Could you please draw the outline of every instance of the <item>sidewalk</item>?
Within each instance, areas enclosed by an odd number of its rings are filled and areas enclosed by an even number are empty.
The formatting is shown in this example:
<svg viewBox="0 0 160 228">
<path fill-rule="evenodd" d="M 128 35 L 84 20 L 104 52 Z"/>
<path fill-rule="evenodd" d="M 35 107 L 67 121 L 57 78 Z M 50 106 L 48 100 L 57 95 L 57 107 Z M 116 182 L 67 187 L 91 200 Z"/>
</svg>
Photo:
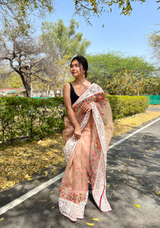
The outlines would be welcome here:
<svg viewBox="0 0 160 228">
<path fill-rule="evenodd" d="M 109 150 L 108 154 L 107 171 L 107 196 L 113 210 L 111 212 L 105 213 L 100 212 L 95 205 L 91 197 L 90 198 L 86 206 L 85 215 L 83 220 L 78 220 L 75 224 L 66 218 L 59 213 L 57 201 L 58 199 L 58 193 L 61 180 L 56 182 L 4 214 L 0 215 L 0 228 L 69 228 L 75 228 L 90 227 L 85 223 L 94 223 L 94 227 L 99 228 L 103 227 L 112 228 L 160 228 L 160 120 L 144 129 L 118 145 Z M 11 190 L 0 192 L 0 204 L 4 205 L 10 201 L 6 199 L 13 198 Z M 25 190 L 23 194 L 27 191 L 26 187 L 19 185 L 19 191 Z M 16 195 L 16 192 L 14 188 L 12 189 L 15 199 Z M 99 221 L 92 221 L 93 217 L 99 219 Z M 34 187 L 28 186 L 28 191 Z M 111 143 L 116 142 L 114 138 Z M 17 192 L 17 198 L 19 197 Z M 18 187 L 16 186 L 18 192 Z"/>
</svg>

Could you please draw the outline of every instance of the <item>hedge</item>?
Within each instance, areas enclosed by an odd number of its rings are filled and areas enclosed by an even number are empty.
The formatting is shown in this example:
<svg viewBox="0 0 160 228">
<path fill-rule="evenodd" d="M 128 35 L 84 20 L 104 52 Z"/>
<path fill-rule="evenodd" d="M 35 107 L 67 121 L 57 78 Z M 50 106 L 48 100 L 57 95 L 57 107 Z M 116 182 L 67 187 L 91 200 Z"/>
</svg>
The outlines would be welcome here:
<svg viewBox="0 0 160 228">
<path fill-rule="evenodd" d="M 126 117 L 134 115 L 140 113 L 145 112 L 149 105 L 149 98 L 144 96 L 125 96 L 111 95 L 107 95 L 107 97 L 110 103 L 112 111 L 113 118 L 114 120 L 117 119 Z"/>
<path fill-rule="evenodd" d="M 64 127 L 64 121 L 63 121 L 65 114 L 65 108 L 63 102 L 63 98 L 61 97 L 52 98 L 44 99 L 38 99 L 18 97 L 4 97 L 0 99 L 0 141 L 11 140 L 17 137 L 28 136 L 32 138 L 36 136 L 38 138 L 36 139 L 43 138 L 45 135 L 54 133 L 54 128 L 58 128 L 61 131 Z"/>
<path fill-rule="evenodd" d="M 54 134 L 54 129 L 56 128 L 61 131 L 64 127 L 64 117 L 66 113 L 65 108 L 62 97 L 51 98 L 45 99 L 39 99 L 16 97 L 4 97 L 0 99 L 0 141 L 11 140 L 17 137 L 27 136 L 33 138 L 33 137 L 38 139 L 50 134 Z M 111 105 L 113 115 L 113 119 L 116 119 L 130 116 L 135 114 L 144 112 L 147 108 L 149 104 L 149 97 L 131 96 L 114 96 L 106 95 Z"/>
</svg>

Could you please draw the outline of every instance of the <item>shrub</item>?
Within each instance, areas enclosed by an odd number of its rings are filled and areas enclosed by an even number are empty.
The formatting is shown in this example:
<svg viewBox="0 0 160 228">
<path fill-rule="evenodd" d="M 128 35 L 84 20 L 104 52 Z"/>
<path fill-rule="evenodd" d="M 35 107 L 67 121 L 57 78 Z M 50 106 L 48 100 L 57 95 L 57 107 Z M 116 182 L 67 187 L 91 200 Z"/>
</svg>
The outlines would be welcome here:
<svg viewBox="0 0 160 228">
<path fill-rule="evenodd" d="M 42 99 L 25 98 L 19 97 L 7 97 L 3 98 L 0 98 L 0 141 L 8 140 L 12 140 L 16 137 L 25 136 L 41 138 L 48 134 L 54 134 L 54 128 L 58 128 L 60 130 L 64 129 L 64 124 L 63 120 L 65 113 L 65 108 L 63 102 L 63 98 L 59 97 L 54 98 Z"/>
<path fill-rule="evenodd" d="M 42 138 L 47 135 L 54 134 L 54 129 L 56 128 L 61 131 L 64 129 L 64 117 L 66 112 L 62 97 L 51 98 L 45 99 L 39 99 L 16 97 L 2 97 L 0 100 L 0 141 L 11 140 L 16 137 L 27 136 L 38 139 Z M 112 109 L 113 119 L 116 119 L 131 116 L 135 114 L 144 112 L 147 108 L 149 104 L 149 97 L 133 96 L 122 96 L 112 95 L 114 96 L 107 95 Z"/>
<path fill-rule="evenodd" d="M 112 111 L 113 119 L 117 119 L 126 117 L 134 115 L 140 113 L 145 112 L 147 108 L 149 105 L 149 99 L 148 97 L 138 96 L 125 96 L 111 95 L 107 95 L 107 97 L 110 103 Z"/>
</svg>

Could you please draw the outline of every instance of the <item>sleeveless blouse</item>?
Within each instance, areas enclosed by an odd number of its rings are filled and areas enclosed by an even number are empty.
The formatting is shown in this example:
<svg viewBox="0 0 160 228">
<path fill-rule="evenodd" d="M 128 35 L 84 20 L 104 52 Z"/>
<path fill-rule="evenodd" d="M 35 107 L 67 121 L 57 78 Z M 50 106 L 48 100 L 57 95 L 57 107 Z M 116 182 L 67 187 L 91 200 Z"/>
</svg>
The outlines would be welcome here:
<svg viewBox="0 0 160 228">
<path fill-rule="evenodd" d="M 73 104 L 79 97 L 75 92 L 75 91 L 71 83 L 69 83 L 71 88 L 70 99 L 71 97 L 71 103 Z"/>
<path fill-rule="evenodd" d="M 71 102 L 72 104 L 76 102 L 75 101 L 80 97 L 75 93 L 75 91 L 71 83 L 69 83 L 71 88 L 70 99 L 71 97 Z M 92 85 L 92 82 L 91 83 Z"/>
</svg>

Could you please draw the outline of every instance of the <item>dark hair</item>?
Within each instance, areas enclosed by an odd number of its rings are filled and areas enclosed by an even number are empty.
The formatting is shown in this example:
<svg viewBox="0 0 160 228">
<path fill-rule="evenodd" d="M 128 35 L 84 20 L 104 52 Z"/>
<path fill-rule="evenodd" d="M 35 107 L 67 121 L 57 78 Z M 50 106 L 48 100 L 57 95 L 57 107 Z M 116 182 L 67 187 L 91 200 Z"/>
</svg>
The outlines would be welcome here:
<svg viewBox="0 0 160 228">
<path fill-rule="evenodd" d="M 76 60 L 83 66 L 83 70 L 85 71 L 85 79 L 87 76 L 88 64 L 87 59 L 83 56 L 75 56 L 71 61 L 70 66 L 70 68 L 72 63 L 75 59 Z"/>
</svg>

